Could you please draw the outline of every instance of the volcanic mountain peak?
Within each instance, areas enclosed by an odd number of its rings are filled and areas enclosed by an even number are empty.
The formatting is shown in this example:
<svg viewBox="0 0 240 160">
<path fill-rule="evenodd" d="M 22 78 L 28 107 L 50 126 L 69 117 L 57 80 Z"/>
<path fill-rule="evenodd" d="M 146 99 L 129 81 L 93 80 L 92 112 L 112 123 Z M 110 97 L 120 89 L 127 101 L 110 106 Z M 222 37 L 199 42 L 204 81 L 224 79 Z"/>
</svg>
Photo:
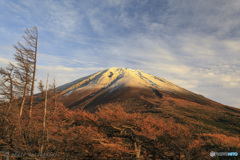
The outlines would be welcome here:
<svg viewBox="0 0 240 160">
<path fill-rule="evenodd" d="M 135 70 L 124 68 L 118 68 L 114 67 L 116 68 L 112 68 L 105 70 L 101 77 L 98 80 L 95 84 L 96 85 L 103 85 L 104 87 L 109 86 L 114 86 L 119 85 L 123 86 L 136 87 L 144 87 L 144 85 L 147 85 L 147 81 L 145 80 L 143 80 L 143 76 L 141 75 L 144 73 L 139 70 Z"/>
<path fill-rule="evenodd" d="M 91 111 L 95 111 L 99 105 L 107 103 L 119 103 L 123 105 L 127 106 L 146 105 L 154 105 L 155 102 L 162 103 L 166 98 L 181 99 L 192 102 L 202 104 L 216 104 L 216 103 L 202 96 L 182 88 L 166 80 L 143 72 L 139 70 L 136 70 L 124 68 L 115 68 L 106 69 L 85 77 L 76 80 L 67 84 L 61 86 L 57 88 L 61 93 L 64 104 L 70 108 L 76 109 L 81 108 Z"/>
<path fill-rule="evenodd" d="M 95 81 L 92 83 L 90 83 L 94 86 L 100 86 L 107 87 L 112 86 L 118 84 L 118 85 L 131 86 L 135 86 L 140 87 L 141 85 L 141 80 L 139 76 L 140 73 L 141 75 L 141 71 L 132 70 L 132 69 L 123 68 L 119 68 L 113 67 L 115 68 L 112 68 L 105 70 L 100 73 L 102 73 L 100 77 Z"/>
<path fill-rule="evenodd" d="M 59 87 L 58 89 L 64 93 L 75 90 L 75 89 L 88 88 L 111 88 L 112 90 L 121 87 L 129 87 L 148 88 L 152 88 L 157 89 L 164 90 L 168 92 L 185 92 L 187 91 L 161 78 L 150 75 L 139 70 L 136 70 L 124 68 L 118 68 L 114 67 L 109 69 L 103 70 L 89 76 L 81 78 L 77 80 L 67 84 Z"/>
</svg>

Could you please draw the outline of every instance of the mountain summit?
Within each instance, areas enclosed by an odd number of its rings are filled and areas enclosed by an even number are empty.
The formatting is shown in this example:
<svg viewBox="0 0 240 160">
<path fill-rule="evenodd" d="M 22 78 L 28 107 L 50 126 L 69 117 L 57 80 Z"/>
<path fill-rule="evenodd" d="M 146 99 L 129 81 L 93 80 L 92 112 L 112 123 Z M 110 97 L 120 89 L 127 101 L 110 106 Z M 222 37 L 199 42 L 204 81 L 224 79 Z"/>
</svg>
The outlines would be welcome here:
<svg viewBox="0 0 240 160">
<path fill-rule="evenodd" d="M 116 103 L 120 104 L 128 111 L 144 111 L 155 108 L 155 109 L 168 99 L 176 100 L 179 99 L 183 100 L 187 102 L 192 102 L 204 105 L 218 105 L 218 103 L 212 101 L 202 96 L 182 88 L 162 78 L 156 77 L 138 70 L 129 69 L 125 68 L 112 68 L 103 70 L 91 75 L 78 79 L 74 81 L 61 86 L 57 88 L 62 95 L 62 100 L 66 106 L 72 109 L 84 109 L 92 112 L 96 111 L 98 107 L 104 104 L 109 103 Z"/>
<path fill-rule="evenodd" d="M 171 93 L 178 92 L 186 93 L 189 92 L 185 90 L 161 78 L 150 75 L 139 70 L 136 70 L 124 68 L 112 68 L 101 71 L 100 71 L 92 75 L 79 79 L 75 81 L 59 87 L 60 90 L 70 91 L 71 90 L 72 91 L 78 88 L 88 87 L 95 88 L 107 88 L 111 90 L 112 91 L 125 87 L 149 88 L 153 89 L 160 90 Z M 71 88 L 68 86 L 72 86 Z"/>
</svg>

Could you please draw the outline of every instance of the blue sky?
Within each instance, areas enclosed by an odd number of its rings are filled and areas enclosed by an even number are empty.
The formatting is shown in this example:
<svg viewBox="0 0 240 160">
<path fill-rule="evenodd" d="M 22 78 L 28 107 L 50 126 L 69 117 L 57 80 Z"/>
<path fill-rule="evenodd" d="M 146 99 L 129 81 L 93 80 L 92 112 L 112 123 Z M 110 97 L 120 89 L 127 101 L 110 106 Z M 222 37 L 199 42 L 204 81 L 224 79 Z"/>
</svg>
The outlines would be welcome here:
<svg viewBox="0 0 240 160">
<path fill-rule="evenodd" d="M 38 61 L 37 80 L 44 79 L 49 71 L 51 78 L 56 77 L 57 83 L 59 85 L 69 82 L 81 77 L 106 68 L 115 67 L 125 67 L 135 69 L 139 69 L 147 73 L 164 78 L 182 87 L 224 104 L 234 106 L 240 108 L 240 7 L 240 1 L 232 0 L 156 0 L 103 0 L 99 1 L 93 0 L 21 0 L 17 1 L 13 0 L 0 0 L 0 67 L 6 66 L 9 61 L 14 61 L 14 52 L 13 45 L 22 40 L 22 36 L 26 28 L 31 28 L 35 25 L 39 28 Z"/>
</svg>

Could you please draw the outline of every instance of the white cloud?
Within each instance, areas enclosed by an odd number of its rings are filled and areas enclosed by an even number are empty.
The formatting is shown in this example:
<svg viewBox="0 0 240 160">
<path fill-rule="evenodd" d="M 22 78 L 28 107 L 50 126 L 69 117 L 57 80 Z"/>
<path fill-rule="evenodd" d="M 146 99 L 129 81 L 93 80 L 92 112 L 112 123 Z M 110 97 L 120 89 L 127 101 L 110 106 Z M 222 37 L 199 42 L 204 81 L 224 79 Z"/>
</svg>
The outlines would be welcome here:
<svg viewBox="0 0 240 160">
<path fill-rule="evenodd" d="M 9 60 L 4 58 L 0 57 L 0 65 L 1 63 L 0 67 L 3 67 L 9 63 Z"/>
<path fill-rule="evenodd" d="M 240 45 L 238 44 L 240 44 L 240 40 L 234 40 L 236 41 L 230 40 L 226 41 L 225 42 L 226 47 L 227 46 L 229 50 L 236 53 L 236 54 L 239 53 L 240 49 Z"/>
<path fill-rule="evenodd" d="M 198 1 L 185 0 L 179 1 L 169 0 L 169 8 L 166 14 L 167 20 L 167 25 L 170 26 L 170 31 L 182 33 L 183 31 L 191 33 L 200 33 L 205 35 L 209 35 L 209 34 L 220 37 L 225 37 L 230 35 L 233 36 L 238 37 L 240 33 L 239 30 L 240 22 L 238 18 L 239 13 L 240 3 L 237 1 L 232 0 L 228 1 L 223 0 L 213 1 L 215 0 L 206 1 L 196 0 Z"/>
<path fill-rule="evenodd" d="M 55 77 L 57 84 L 57 86 L 70 82 L 74 80 L 88 75 L 104 69 L 105 68 L 99 67 L 90 67 L 86 68 L 76 67 L 68 67 L 61 65 L 38 65 L 37 68 L 37 76 L 38 81 L 41 80 L 46 81 L 46 77 L 49 72 L 50 79 L 52 79 Z"/>
</svg>

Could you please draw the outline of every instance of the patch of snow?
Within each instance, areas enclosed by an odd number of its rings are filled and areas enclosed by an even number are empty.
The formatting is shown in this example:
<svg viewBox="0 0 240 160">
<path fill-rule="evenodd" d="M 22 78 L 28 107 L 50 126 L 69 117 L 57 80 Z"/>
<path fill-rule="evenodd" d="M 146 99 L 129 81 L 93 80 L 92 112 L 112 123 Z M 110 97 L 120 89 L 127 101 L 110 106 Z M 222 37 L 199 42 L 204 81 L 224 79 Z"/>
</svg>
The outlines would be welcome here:
<svg viewBox="0 0 240 160">
<path fill-rule="evenodd" d="M 139 87 L 144 87 L 153 88 L 159 90 L 163 90 L 170 93 L 175 94 L 179 92 L 183 92 L 182 89 L 175 85 L 158 77 L 153 76 L 149 74 L 139 71 L 141 70 L 136 70 L 124 68 L 118 68 L 114 67 L 116 68 L 112 68 L 104 70 L 83 78 L 77 80 L 73 82 L 69 83 L 65 86 L 62 88 L 68 88 L 64 90 L 67 92 L 63 95 L 67 96 L 73 93 L 73 91 L 81 89 L 84 89 L 85 87 L 99 89 L 97 92 L 90 94 L 90 96 L 93 96 L 106 89 L 108 89 L 109 93 L 113 92 L 124 86 Z"/>
<path fill-rule="evenodd" d="M 109 93 L 111 93 L 121 88 L 123 86 L 121 85 L 115 85 L 114 87 L 110 88 Z"/>
<path fill-rule="evenodd" d="M 94 94 L 90 94 L 90 96 L 94 96 L 96 94 L 92 93 Z"/>
<path fill-rule="evenodd" d="M 139 76 L 143 81 L 145 79 L 146 80 L 152 84 L 154 86 L 156 86 L 156 84 L 152 81 L 142 75 L 140 71 L 138 71 Z"/>
<path fill-rule="evenodd" d="M 68 96 L 72 94 L 74 90 L 72 90 L 68 91 L 68 92 L 64 94 L 64 97 Z"/>
<path fill-rule="evenodd" d="M 153 86 L 156 86 L 156 84 L 150 80 L 146 78 Z"/>
</svg>

